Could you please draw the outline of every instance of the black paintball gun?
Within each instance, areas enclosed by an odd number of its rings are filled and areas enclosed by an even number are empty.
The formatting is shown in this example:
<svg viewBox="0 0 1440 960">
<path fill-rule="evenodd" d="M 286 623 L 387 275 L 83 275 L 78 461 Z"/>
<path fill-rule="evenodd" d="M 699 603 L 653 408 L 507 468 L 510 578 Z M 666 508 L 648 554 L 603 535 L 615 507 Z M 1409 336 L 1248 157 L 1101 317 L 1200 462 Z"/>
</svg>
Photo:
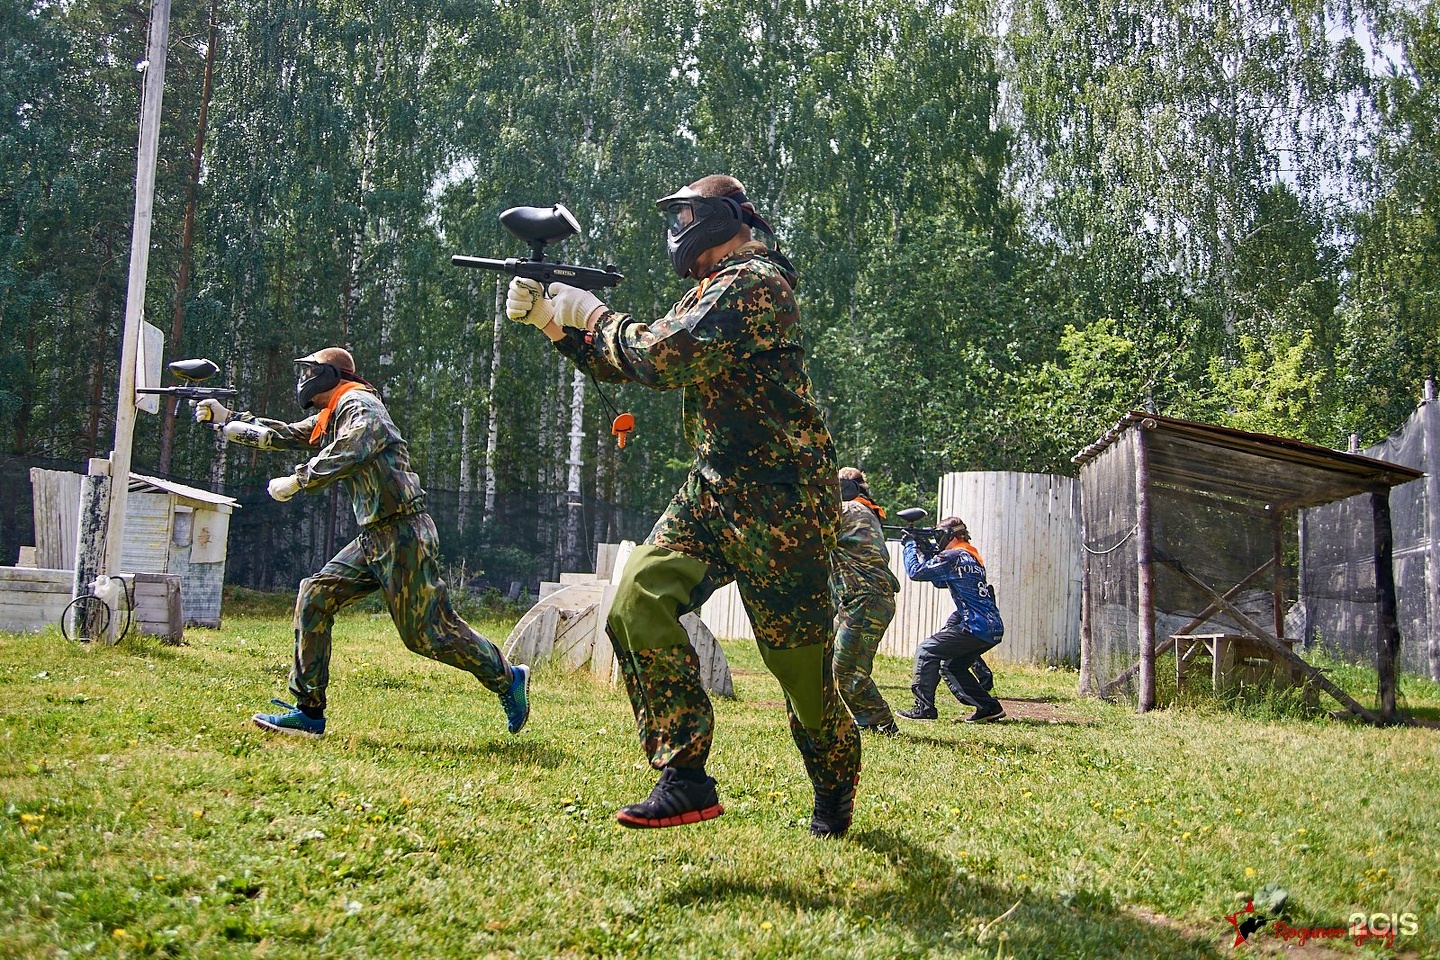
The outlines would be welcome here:
<svg viewBox="0 0 1440 960">
<path fill-rule="evenodd" d="M 923 527 L 918 524 L 928 517 L 928 511 L 918 507 L 898 510 L 895 515 L 904 522 L 903 526 L 882 525 L 888 539 L 913 539 L 921 552 L 927 556 L 933 555 L 941 550 L 952 538 L 951 532 L 941 528 Z"/>
<path fill-rule="evenodd" d="M 237 389 L 226 387 L 207 387 L 187 385 L 169 387 L 137 388 L 136 394 L 156 394 L 176 397 L 182 400 L 197 402 L 208 399 L 226 399 L 235 397 L 238 393 Z M 211 360 L 200 358 L 175 361 L 166 366 L 174 377 L 189 384 L 197 384 L 209 379 L 219 372 L 219 367 Z"/>
<path fill-rule="evenodd" d="M 581 233 L 580 225 L 572 213 L 561 203 L 550 207 L 516 206 L 506 210 L 499 215 L 500 224 L 510 233 L 531 246 L 531 256 L 526 259 L 515 258 L 495 259 L 457 255 L 451 256 L 452 265 L 503 272 L 537 281 L 546 289 L 553 281 L 591 291 L 616 286 L 625 278 L 611 264 L 603 269 L 573 265 L 544 260 L 545 246 Z"/>
</svg>

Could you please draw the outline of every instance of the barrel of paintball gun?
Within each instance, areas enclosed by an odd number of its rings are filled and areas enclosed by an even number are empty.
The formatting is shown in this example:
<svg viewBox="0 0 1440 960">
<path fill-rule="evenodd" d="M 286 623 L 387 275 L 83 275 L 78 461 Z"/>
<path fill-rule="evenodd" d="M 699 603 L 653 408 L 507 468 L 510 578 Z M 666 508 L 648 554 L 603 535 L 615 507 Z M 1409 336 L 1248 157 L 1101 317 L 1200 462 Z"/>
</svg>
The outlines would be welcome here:
<svg viewBox="0 0 1440 960">
<path fill-rule="evenodd" d="M 451 257 L 452 265 L 500 272 L 537 281 L 545 286 L 557 282 L 592 291 L 617 286 L 625 277 L 616 271 L 613 266 L 602 269 L 518 258 L 498 259 L 455 255 Z"/>
</svg>

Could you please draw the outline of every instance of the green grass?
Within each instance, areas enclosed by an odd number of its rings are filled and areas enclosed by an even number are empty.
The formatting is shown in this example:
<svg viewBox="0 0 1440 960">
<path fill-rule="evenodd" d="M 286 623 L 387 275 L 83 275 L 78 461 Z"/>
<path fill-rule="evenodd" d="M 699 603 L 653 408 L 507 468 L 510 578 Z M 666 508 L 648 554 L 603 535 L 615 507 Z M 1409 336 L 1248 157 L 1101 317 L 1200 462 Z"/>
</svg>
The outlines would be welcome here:
<svg viewBox="0 0 1440 960">
<path fill-rule="evenodd" d="M 1228 913 L 1265 882 L 1289 889 L 1291 925 L 1341 926 L 1355 910 L 1415 913 L 1420 931 L 1397 944 L 1426 957 L 1440 948 L 1440 733 L 1198 706 L 1137 716 L 1120 706 L 1074 699 L 1074 673 L 1000 666 L 996 691 L 1036 716 L 975 729 L 949 723 L 960 709 L 945 703 L 940 724 L 908 724 L 904 740 L 866 740 L 856 822 L 849 840 L 819 843 L 807 835 L 810 792 L 772 681 L 749 644 L 728 644 L 740 699 L 717 702 L 717 741 L 710 765 L 728 813 L 715 822 L 674 830 L 632 833 L 613 824 L 614 808 L 644 796 L 655 779 L 640 755 L 624 695 L 542 667 L 536 674 L 531 727 L 510 738 L 495 700 L 467 676 L 405 652 L 384 615 L 350 614 L 337 624 L 329 735 L 318 743 L 260 733 L 247 718 L 284 690 L 292 640 L 285 604 L 276 616 L 228 616 L 223 631 L 190 630 L 183 648 L 137 638 L 115 647 L 80 647 L 52 633 L 0 639 L 0 956 L 711 957 L 1229 957 Z M 892 703 L 905 704 L 909 663 L 882 657 L 878 674 Z M 1440 707 L 1435 685 L 1408 683 L 1405 700 L 1414 709 Z M 514 617 L 475 624 L 499 639 Z"/>
</svg>

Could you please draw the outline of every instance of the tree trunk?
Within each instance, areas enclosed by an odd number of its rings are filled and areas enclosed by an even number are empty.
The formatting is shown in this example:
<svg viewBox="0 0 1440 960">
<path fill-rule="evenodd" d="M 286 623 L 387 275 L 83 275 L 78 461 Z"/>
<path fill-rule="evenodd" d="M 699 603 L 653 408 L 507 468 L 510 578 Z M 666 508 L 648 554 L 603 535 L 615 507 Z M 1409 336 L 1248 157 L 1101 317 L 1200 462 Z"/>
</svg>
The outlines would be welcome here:
<svg viewBox="0 0 1440 960">
<path fill-rule="evenodd" d="M 505 284 L 496 279 L 488 397 L 487 439 L 484 466 L 484 489 L 485 493 L 484 518 L 487 521 L 494 516 L 497 484 L 495 464 L 498 445 L 498 414 L 497 385 L 500 366 L 503 325 L 505 321 Z"/>
</svg>

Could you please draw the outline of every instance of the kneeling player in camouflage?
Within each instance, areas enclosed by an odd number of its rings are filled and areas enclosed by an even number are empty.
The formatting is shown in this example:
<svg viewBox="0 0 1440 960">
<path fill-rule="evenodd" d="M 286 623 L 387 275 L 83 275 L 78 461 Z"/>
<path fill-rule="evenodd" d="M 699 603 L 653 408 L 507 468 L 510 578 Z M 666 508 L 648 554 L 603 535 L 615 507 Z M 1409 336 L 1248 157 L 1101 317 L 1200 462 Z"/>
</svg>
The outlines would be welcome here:
<svg viewBox="0 0 1440 960">
<path fill-rule="evenodd" d="M 269 481 L 269 494 L 279 502 L 303 492 L 317 492 L 338 481 L 349 494 L 361 533 L 313 576 L 301 582 L 295 610 L 295 648 L 289 684 L 296 705 L 274 700 L 285 712 L 254 715 L 256 725 L 278 732 L 315 736 L 324 735 L 333 618 L 340 609 L 379 589 L 405 645 L 412 651 L 469 672 L 501 699 L 510 733 L 518 733 L 528 719 L 528 667 L 508 664 L 500 650 L 461 619 L 453 608 L 437 565 L 438 545 L 436 526 L 424 508 L 424 492 L 409 465 L 408 448 L 372 385 L 356 375 L 352 356 L 340 347 L 328 347 L 297 361 L 297 397 L 302 407 L 319 412 L 295 424 L 261 418 L 246 412 L 232 413 L 214 399 L 197 404 L 196 420 L 220 424 L 227 439 L 265 450 L 304 450 L 316 452 L 291 474 Z"/>
<path fill-rule="evenodd" d="M 650 762 L 662 775 L 647 800 L 620 809 L 618 822 L 629 827 L 670 827 L 721 815 L 715 781 L 704 772 L 714 730 L 712 706 L 700 683 L 698 659 L 679 620 L 732 580 L 738 585 L 764 661 L 784 689 L 792 734 L 815 790 L 811 832 L 818 836 L 842 836 L 850 826 L 860 758 L 860 738 L 835 688 L 832 667 L 834 603 L 829 589 L 828 554 L 834 543 L 839 501 L 833 447 L 805 370 L 793 288 L 797 277 L 737 179 L 711 175 L 658 202 L 669 218 L 668 251 L 676 272 L 699 283 L 663 317 L 651 323 L 609 309 L 591 293 L 557 283 L 543 293 L 533 281 L 513 280 L 507 302 L 509 316 L 542 329 L 563 353 L 601 380 L 638 382 L 656 389 L 684 390 L 685 434 L 696 455 L 694 467 L 645 542 L 629 556 L 607 624 Z"/>
</svg>

